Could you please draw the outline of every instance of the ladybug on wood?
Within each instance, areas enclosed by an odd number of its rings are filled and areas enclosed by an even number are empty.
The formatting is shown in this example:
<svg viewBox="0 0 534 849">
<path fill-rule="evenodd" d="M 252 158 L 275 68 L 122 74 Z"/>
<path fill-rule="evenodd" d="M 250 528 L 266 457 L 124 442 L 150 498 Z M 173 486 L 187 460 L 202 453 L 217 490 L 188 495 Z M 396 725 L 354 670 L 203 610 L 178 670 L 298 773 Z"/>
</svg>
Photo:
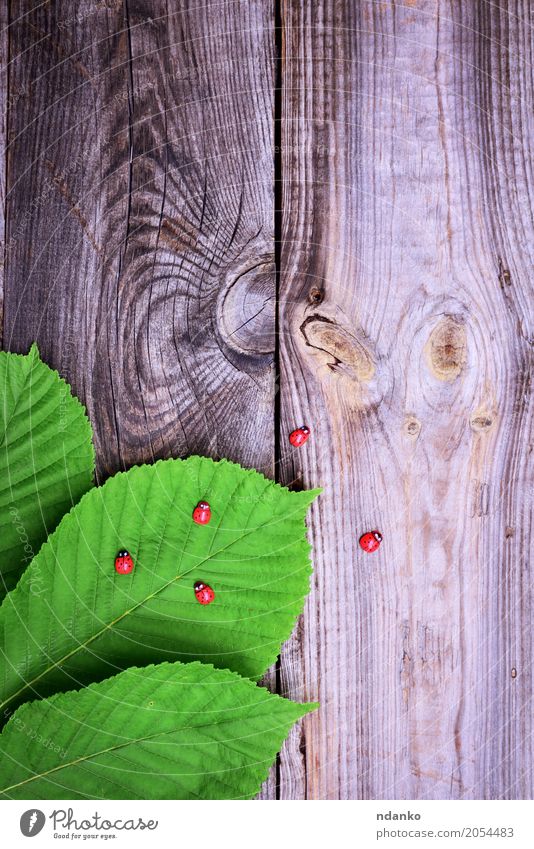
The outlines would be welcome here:
<svg viewBox="0 0 534 849">
<path fill-rule="evenodd" d="M 212 588 L 208 585 L 198 580 L 194 585 L 195 596 L 198 602 L 203 605 L 207 605 L 213 602 L 215 597 L 215 594 Z"/>
<path fill-rule="evenodd" d="M 117 555 L 115 561 L 115 569 L 117 573 L 122 574 L 129 574 L 133 571 L 134 567 L 134 562 L 130 554 L 127 550 L 120 550 Z"/>
<path fill-rule="evenodd" d="M 193 512 L 193 521 L 198 524 L 205 525 L 209 523 L 211 519 L 211 509 L 209 503 L 205 501 L 200 501 L 195 508 Z"/>
<path fill-rule="evenodd" d="M 371 553 L 375 551 L 379 548 L 382 541 L 382 536 L 380 532 L 376 530 L 372 530 L 374 531 L 364 533 L 359 539 L 359 543 L 362 549 L 367 552 Z"/>
<path fill-rule="evenodd" d="M 305 444 L 308 439 L 310 435 L 310 429 L 305 424 L 291 432 L 289 436 L 289 440 L 292 446 L 296 447 L 300 447 Z"/>
</svg>

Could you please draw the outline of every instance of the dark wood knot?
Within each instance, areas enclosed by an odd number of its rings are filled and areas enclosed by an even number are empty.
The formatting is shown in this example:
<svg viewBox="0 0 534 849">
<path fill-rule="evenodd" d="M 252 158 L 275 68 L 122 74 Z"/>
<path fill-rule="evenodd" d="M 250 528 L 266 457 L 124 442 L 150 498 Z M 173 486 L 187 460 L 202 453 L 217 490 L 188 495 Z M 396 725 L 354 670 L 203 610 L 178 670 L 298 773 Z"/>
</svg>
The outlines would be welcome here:
<svg viewBox="0 0 534 849">
<path fill-rule="evenodd" d="M 223 342 L 230 348 L 239 353 L 254 357 L 272 355 L 275 349 L 275 267 L 271 258 L 262 258 L 261 260 L 229 272 L 218 301 L 217 320 L 218 329 Z"/>
</svg>

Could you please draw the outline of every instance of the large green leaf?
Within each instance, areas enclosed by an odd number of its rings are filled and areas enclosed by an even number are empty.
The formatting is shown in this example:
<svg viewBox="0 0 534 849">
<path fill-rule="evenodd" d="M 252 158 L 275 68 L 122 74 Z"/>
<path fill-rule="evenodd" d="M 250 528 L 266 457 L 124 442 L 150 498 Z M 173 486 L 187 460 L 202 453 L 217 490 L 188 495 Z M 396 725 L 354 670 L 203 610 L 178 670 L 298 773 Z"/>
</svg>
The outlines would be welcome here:
<svg viewBox="0 0 534 849">
<path fill-rule="evenodd" d="M 91 490 L 62 522 L 0 608 L 0 650 L 4 661 L 0 685 L 0 707 L 4 713 L 23 701 L 102 679 L 126 667 L 168 660 L 201 660 L 257 680 L 276 658 L 282 641 L 289 636 L 309 588 L 310 564 L 304 517 L 315 492 L 291 492 L 258 474 L 226 461 L 217 462 L 193 456 L 186 460 L 169 460 L 134 468 L 111 478 L 100 488 Z M 114 568 L 114 557 L 121 547 L 130 551 L 136 564 L 131 575 L 118 575 Z M 192 521 L 192 510 L 200 499 L 208 499 L 212 509 L 212 523 L 201 527 Z M 196 581 L 208 583 L 216 593 L 214 603 L 204 606 L 197 602 L 193 588 Z"/>
<path fill-rule="evenodd" d="M 258 792 L 272 762 L 292 724 L 316 706 L 297 704 L 283 699 L 228 671 L 197 663 L 166 663 L 141 669 L 131 669 L 80 692 L 70 692 L 21 706 L 1 734 L 0 798 L 9 799 L 219 799 L 251 798 Z"/>
<path fill-rule="evenodd" d="M 26 357 L 0 351 L 0 598 L 17 582 L 23 570 L 64 515 L 92 485 L 94 462 L 91 427 L 82 405 L 70 393 L 69 386 L 40 360 L 38 350 L 35 344 Z"/>
</svg>

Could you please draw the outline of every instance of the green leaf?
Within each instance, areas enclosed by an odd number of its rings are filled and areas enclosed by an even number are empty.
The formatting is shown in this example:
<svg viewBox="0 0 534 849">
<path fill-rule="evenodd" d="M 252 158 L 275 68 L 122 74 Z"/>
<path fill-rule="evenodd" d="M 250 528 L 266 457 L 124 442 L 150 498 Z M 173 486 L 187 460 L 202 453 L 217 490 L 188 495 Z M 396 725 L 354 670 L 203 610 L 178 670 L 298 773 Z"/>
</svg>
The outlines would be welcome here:
<svg viewBox="0 0 534 849">
<path fill-rule="evenodd" d="M 225 461 L 194 457 L 184 460 L 167 460 L 121 472 L 84 496 L 64 519 L 0 608 L 0 651 L 4 659 L 0 691 L 0 707 L 4 713 L 23 701 L 102 679 L 122 669 L 163 661 L 205 661 L 257 680 L 276 659 L 281 643 L 289 636 L 309 588 L 309 545 L 306 539 L 305 512 L 317 492 L 291 492 L 253 471 Z M 208 499 L 213 513 L 210 524 L 201 527 L 192 521 L 192 510 L 200 499 Z M 115 555 L 124 547 L 134 557 L 135 569 L 130 575 L 118 575 L 114 568 Z M 197 580 L 211 585 L 216 599 L 206 607 L 197 602 L 193 588 Z"/>
<path fill-rule="evenodd" d="M 94 462 L 91 426 L 79 401 L 71 395 L 69 386 L 40 360 L 37 345 L 25 356 L 0 351 L 0 599 L 16 584 L 22 572 L 64 515 L 92 485 Z"/>
<path fill-rule="evenodd" d="M 257 794 L 271 764 L 292 724 L 317 706 L 297 704 L 276 696 L 231 672 L 198 663 L 166 663 L 141 669 L 132 669 L 79 692 L 70 692 L 21 706 L 1 734 L 0 799 L 223 799 L 250 798 Z"/>
</svg>

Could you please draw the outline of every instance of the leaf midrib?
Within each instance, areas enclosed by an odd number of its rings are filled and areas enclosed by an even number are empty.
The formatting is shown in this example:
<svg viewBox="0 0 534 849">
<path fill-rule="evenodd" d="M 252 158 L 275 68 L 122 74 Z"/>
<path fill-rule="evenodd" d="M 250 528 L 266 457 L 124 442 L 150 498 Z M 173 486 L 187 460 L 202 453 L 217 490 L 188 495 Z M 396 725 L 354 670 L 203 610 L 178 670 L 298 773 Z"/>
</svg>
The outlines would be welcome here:
<svg viewBox="0 0 534 849">
<path fill-rule="evenodd" d="M 118 617 L 106 625 L 99 631 L 84 642 L 79 644 L 71 651 L 45 669 L 30 681 L 25 682 L 24 686 L 0 703 L 0 710 L 11 702 L 54 669 L 59 668 L 63 663 L 83 650 L 99 637 L 137 609 L 151 600 L 170 586 L 201 566 L 206 562 L 214 558 L 259 529 L 266 527 L 266 523 L 250 530 L 214 553 L 209 554 L 189 569 L 175 576 L 162 586 L 152 593 L 146 596 L 134 606 L 125 611 Z"/>
<path fill-rule="evenodd" d="M 122 743 L 97 751 L 88 754 L 75 759 L 67 763 L 63 763 L 44 772 L 32 776 L 22 781 L 4 788 L 0 788 L 0 792 L 4 794 L 12 790 L 36 780 L 39 780 L 53 773 L 79 764 L 117 750 L 146 742 L 155 738 L 193 729 L 199 729 L 224 725 L 225 720 L 217 722 L 202 722 L 197 725 L 182 726 L 168 731 L 158 731 L 153 734 L 128 740 Z M 258 712 L 255 716 L 262 716 L 262 713 Z M 231 721 L 235 721 L 235 715 Z"/>
</svg>

